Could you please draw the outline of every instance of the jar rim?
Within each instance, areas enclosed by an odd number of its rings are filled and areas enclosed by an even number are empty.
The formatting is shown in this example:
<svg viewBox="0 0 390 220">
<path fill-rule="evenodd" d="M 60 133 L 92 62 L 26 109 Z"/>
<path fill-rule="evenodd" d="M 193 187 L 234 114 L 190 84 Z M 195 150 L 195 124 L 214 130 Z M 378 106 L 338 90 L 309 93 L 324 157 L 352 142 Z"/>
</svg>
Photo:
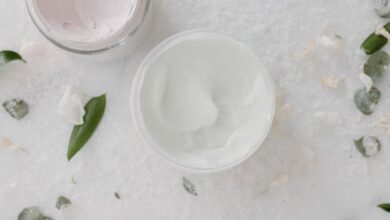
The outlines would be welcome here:
<svg viewBox="0 0 390 220">
<path fill-rule="evenodd" d="M 214 31 L 199 29 L 195 29 L 182 32 L 169 37 L 162 42 L 149 52 L 137 69 L 135 78 L 133 82 L 131 94 L 131 111 L 136 130 L 145 144 L 149 146 L 160 158 L 177 168 L 185 171 L 189 171 L 197 173 L 213 173 L 225 170 L 236 166 L 247 159 L 255 153 L 264 141 L 268 134 L 272 126 L 272 123 L 275 112 L 275 89 L 273 81 L 271 77 L 254 51 L 249 47 L 244 44 L 245 48 L 255 55 L 259 62 L 262 73 L 267 82 L 266 83 L 269 87 L 271 98 L 269 113 L 266 123 L 266 128 L 263 134 L 260 134 L 257 142 L 253 144 L 245 154 L 227 163 L 217 165 L 208 167 L 198 167 L 183 163 L 176 160 L 166 152 L 162 148 L 151 136 L 147 130 L 141 109 L 141 100 L 140 95 L 143 82 L 143 78 L 145 74 L 145 69 L 149 63 L 164 52 L 164 49 L 168 48 L 177 41 L 184 37 L 193 35 L 194 34 L 211 34 L 243 44 L 238 40 L 225 34 Z"/>
</svg>

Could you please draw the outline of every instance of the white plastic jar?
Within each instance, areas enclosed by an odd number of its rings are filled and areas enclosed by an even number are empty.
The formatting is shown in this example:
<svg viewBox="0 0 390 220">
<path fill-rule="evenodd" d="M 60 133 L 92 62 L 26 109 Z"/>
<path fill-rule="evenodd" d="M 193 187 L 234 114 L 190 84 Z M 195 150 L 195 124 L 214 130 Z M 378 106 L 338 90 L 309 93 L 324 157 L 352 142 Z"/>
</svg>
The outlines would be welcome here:
<svg viewBox="0 0 390 220">
<path fill-rule="evenodd" d="M 194 30 L 177 34 L 164 41 L 149 53 L 140 66 L 133 83 L 132 100 L 132 113 L 136 128 L 145 143 L 151 147 L 159 156 L 175 166 L 189 171 L 207 173 L 223 170 L 234 166 L 242 162 L 255 152 L 264 140 L 272 124 L 275 105 L 275 96 L 273 82 L 254 52 L 242 43 L 228 36 L 210 31 Z"/>
<path fill-rule="evenodd" d="M 143 42 L 150 22 L 150 8 L 151 0 L 84 0 L 80 1 L 76 0 L 26 0 L 29 12 L 34 23 L 41 33 L 50 41 L 57 46 L 67 51 L 81 55 L 95 55 L 109 59 L 113 59 L 130 54 L 133 51 Z"/>
</svg>

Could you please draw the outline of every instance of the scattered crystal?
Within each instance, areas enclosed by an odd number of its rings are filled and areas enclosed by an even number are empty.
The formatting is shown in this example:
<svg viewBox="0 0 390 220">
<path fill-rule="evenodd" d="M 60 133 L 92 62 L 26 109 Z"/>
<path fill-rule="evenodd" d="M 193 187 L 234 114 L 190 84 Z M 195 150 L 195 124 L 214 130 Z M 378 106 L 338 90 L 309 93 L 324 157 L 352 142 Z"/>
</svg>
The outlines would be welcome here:
<svg viewBox="0 0 390 220">
<path fill-rule="evenodd" d="M 359 78 L 362 83 L 364 84 L 367 91 L 370 91 L 374 84 L 374 83 L 371 78 L 372 77 L 370 77 L 364 73 L 360 73 L 362 74 L 359 74 Z"/>
<path fill-rule="evenodd" d="M 13 144 L 12 140 L 6 137 L 5 137 L 1 139 L 0 140 L 0 150 L 1 148 L 3 149 L 14 150 L 18 148 L 18 147 L 14 142 Z"/>
<path fill-rule="evenodd" d="M 390 117 L 386 116 L 384 116 L 380 118 L 379 121 L 379 125 L 384 128 L 386 129 L 386 136 L 390 138 Z"/>
<path fill-rule="evenodd" d="M 298 52 L 295 54 L 295 58 L 298 60 L 302 60 L 310 55 L 316 47 L 316 43 L 314 41 L 310 41 L 312 42 L 309 42 L 303 50 L 303 51 Z"/>
<path fill-rule="evenodd" d="M 338 88 L 342 81 L 340 78 L 334 75 L 324 75 L 322 76 L 321 77 L 321 83 L 322 85 L 327 87 L 330 88 L 334 89 Z"/>
<path fill-rule="evenodd" d="M 270 188 L 279 187 L 288 183 L 290 179 L 289 175 L 285 173 L 283 173 L 281 174 L 274 179 L 273 179 L 269 185 Z"/>
<path fill-rule="evenodd" d="M 43 42 L 34 41 L 30 41 L 28 42 L 24 42 L 20 48 L 20 54 L 27 60 L 31 60 L 35 58 L 40 58 L 44 54 L 47 49 L 47 44 Z"/>
<path fill-rule="evenodd" d="M 86 96 L 81 90 L 72 86 L 68 85 L 62 98 L 59 103 L 59 113 L 65 121 L 73 125 L 80 125 L 84 123 L 83 117 L 85 113 L 85 111 L 84 107 L 90 98 L 90 97 Z"/>
<path fill-rule="evenodd" d="M 342 124 L 342 119 L 340 115 L 340 113 L 336 112 L 318 111 L 314 113 L 313 116 L 315 120 L 312 121 L 317 122 L 319 122 L 321 127 L 325 125 L 330 127 L 337 126 L 341 124 Z"/>
<path fill-rule="evenodd" d="M 339 37 L 341 36 L 335 35 L 331 36 L 323 35 L 317 39 L 318 44 L 319 44 L 325 48 L 334 49 L 339 49 L 341 48 L 342 38 Z"/>
</svg>

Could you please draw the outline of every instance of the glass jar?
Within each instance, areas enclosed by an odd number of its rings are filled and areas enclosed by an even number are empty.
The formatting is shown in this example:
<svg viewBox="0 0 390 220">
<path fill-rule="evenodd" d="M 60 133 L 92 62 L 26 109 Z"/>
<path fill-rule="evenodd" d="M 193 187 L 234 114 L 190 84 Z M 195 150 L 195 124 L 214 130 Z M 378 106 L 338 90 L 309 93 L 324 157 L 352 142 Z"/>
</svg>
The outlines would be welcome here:
<svg viewBox="0 0 390 220">
<path fill-rule="evenodd" d="M 113 59 L 131 54 L 144 40 L 150 23 L 150 18 L 151 0 L 124 0 L 114 4 L 107 0 L 85 0 L 81 1 L 47 0 L 26 0 L 28 10 L 33 22 L 41 33 L 51 42 L 55 45 L 65 50 L 75 54 L 84 55 L 95 55 L 104 59 Z M 123 12 L 118 15 L 118 11 Z M 110 5 L 110 7 L 105 6 Z"/>
<path fill-rule="evenodd" d="M 259 59 L 251 49 L 242 43 L 233 38 L 220 33 L 206 30 L 189 30 L 172 36 L 165 40 L 153 49 L 143 60 L 138 69 L 132 86 L 131 107 L 134 125 L 142 140 L 162 159 L 175 167 L 187 171 L 198 173 L 212 173 L 224 170 L 235 166 L 241 163 L 250 157 L 258 149 L 265 139 L 271 127 L 275 110 L 275 96 L 274 85 L 271 77 L 265 69 Z M 170 58 L 158 59 L 166 54 L 172 55 L 172 50 L 186 52 L 194 60 L 201 56 L 192 54 L 194 50 L 193 46 L 184 47 L 179 50 L 175 46 L 181 43 L 199 39 L 212 40 L 209 42 L 226 42 L 234 48 L 241 48 L 237 51 L 244 51 L 247 57 L 236 56 L 241 59 L 253 61 L 256 65 L 256 71 L 263 80 L 263 90 L 268 94 L 262 103 L 264 111 L 262 114 L 262 126 L 259 130 L 258 134 L 254 135 L 253 141 L 245 147 L 224 149 L 219 148 L 217 152 L 214 156 L 218 156 L 218 160 L 214 157 L 212 161 L 210 155 L 211 150 L 195 156 L 190 156 L 191 153 L 183 154 L 184 150 L 168 149 L 168 145 L 160 137 L 170 139 L 171 136 L 164 135 L 157 137 L 158 131 L 151 129 L 150 122 L 159 121 L 149 112 L 154 112 L 158 107 L 147 104 L 142 94 L 160 87 L 154 83 L 145 85 L 145 79 L 149 80 L 157 77 L 147 76 L 151 69 L 156 71 L 154 76 L 158 76 L 156 82 L 164 82 L 168 84 L 165 80 L 159 77 L 163 76 L 164 71 L 168 72 L 173 70 L 178 66 L 184 66 L 195 61 L 183 62 L 171 57 Z M 161 69 L 152 65 L 163 62 L 167 62 L 169 67 Z M 154 111 L 145 110 L 144 106 L 149 106 Z M 211 58 L 205 62 L 214 62 Z M 156 92 L 162 96 L 164 92 Z M 202 161 L 210 161 L 204 165 Z M 221 57 L 215 59 L 220 61 Z M 160 102 L 153 99 L 156 103 Z M 212 132 L 207 134 L 213 134 Z"/>
</svg>

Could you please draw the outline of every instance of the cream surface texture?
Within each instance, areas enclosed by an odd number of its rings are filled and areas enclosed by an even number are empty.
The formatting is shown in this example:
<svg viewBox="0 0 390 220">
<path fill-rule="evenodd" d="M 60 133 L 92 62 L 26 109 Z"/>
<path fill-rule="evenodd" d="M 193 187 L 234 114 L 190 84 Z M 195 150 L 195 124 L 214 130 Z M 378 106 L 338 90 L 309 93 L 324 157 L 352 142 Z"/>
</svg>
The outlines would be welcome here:
<svg viewBox="0 0 390 220">
<path fill-rule="evenodd" d="M 196 32 L 183 35 L 159 48 L 146 64 L 143 71 L 144 77 L 140 94 L 141 110 L 145 126 L 155 143 L 163 149 L 163 153 L 173 160 L 187 166 L 201 168 L 210 168 L 233 163 L 248 154 L 255 149 L 268 130 L 273 112 L 273 92 L 271 82 L 266 76 L 263 68 L 255 54 L 237 41 L 219 34 L 204 32 Z"/>
</svg>

